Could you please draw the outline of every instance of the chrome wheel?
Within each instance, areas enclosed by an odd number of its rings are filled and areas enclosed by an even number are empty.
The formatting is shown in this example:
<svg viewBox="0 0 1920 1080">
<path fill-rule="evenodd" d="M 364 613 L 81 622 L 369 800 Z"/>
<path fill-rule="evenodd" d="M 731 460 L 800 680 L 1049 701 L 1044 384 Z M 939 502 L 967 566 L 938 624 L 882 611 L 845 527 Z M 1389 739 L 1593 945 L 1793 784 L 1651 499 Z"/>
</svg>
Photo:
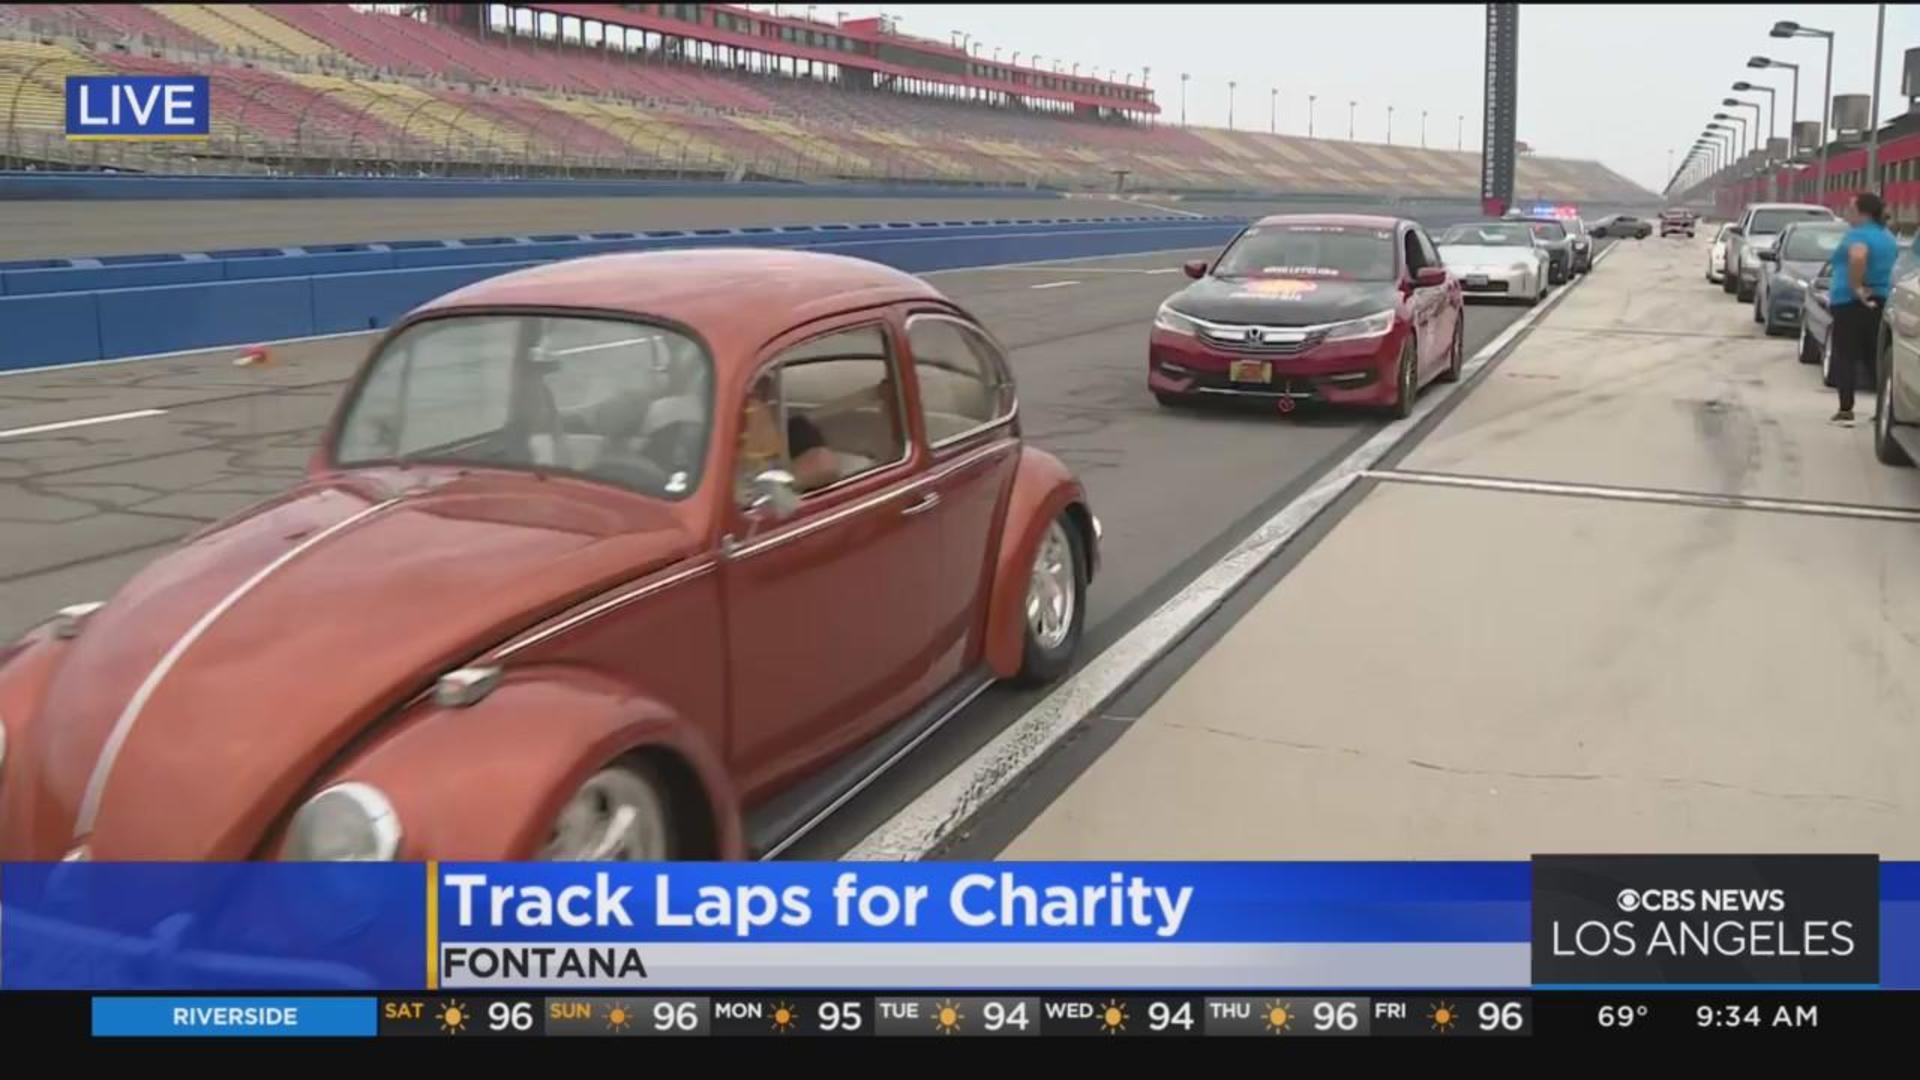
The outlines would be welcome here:
<svg viewBox="0 0 1920 1080">
<path fill-rule="evenodd" d="M 540 858 L 551 861 L 658 861 L 673 857 L 665 798 L 647 776 L 628 767 L 610 766 L 590 777 L 560 811 Z"/>
<path fill-rule="evenodd" d="M 1055 650 L 1065 641 L 1073 626 L 1076 606 L 1077 572 L 1073 548 L 1062 521 L 1056 518 L 1049 526 L 1042 540 L 1031 570 L 1026 606 L 1028 628 L 1034 642 L 1044 650 Z"/>
</svg>

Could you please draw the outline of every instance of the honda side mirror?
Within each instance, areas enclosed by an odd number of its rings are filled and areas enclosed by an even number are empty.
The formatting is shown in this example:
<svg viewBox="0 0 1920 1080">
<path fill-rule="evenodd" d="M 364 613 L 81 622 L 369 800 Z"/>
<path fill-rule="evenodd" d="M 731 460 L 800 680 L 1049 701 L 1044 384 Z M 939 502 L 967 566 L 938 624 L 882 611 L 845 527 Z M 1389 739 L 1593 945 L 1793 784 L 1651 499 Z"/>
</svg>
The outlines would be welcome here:
<svg viewBox="0 0 1920 1080">
<path fill-rule="evenodd" d="M 1442 266 L 1425 266 L 1416 271 L 1414 278 L 1416 286 L 1425 287 L 1444 285 L 1448 279 L 1448 271 Z"/>
<path fill-rule="evenodd" d="M 1205 275 L 1208 265 L 1205 260 L 1191 260 L 1184 263 L 1183 270 L 1188 278 L 1199 279 Z"/>
<path fill-rule="evenodd" d="M 1779 256 L 1777 252 L 1772 250 L 1761 250 L 1758 254 L 1759 260 L 1763 262 L 1779 262 Z"/>
</svg>

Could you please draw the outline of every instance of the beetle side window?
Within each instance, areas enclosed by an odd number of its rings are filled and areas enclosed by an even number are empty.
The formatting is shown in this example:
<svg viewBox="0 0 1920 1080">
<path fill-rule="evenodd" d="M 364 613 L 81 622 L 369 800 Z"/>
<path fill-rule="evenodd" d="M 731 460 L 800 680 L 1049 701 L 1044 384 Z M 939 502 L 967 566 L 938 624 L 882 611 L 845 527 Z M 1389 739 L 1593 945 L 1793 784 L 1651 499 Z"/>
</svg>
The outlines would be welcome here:
<svg viewBox="0 0 1920 1080">
<path fill-rule="evenodd" d="M 933 315 L 915 315 L 908 321 L 908 337 L 920 392 L 920 404 L 928 442 L 935 447 L 1007 418 L 1015 408 L 1012 382 L 997 347 L 971 327 L 949 317 Z"/>
<path fill-rule="evenodd" d="M 783 351 L 753 385 L 744 408 L 738 473 L 739 491 L 746 492 L 746 482 L 768 468 L 782 468 L 794 475 L 796 488 L 803 493 L 823 489 L 899 462 L 906 457 L 907 443 L 899 399 L 896 360 L 882 327 L 872 325 L 831 332 Z"/>
</svg>

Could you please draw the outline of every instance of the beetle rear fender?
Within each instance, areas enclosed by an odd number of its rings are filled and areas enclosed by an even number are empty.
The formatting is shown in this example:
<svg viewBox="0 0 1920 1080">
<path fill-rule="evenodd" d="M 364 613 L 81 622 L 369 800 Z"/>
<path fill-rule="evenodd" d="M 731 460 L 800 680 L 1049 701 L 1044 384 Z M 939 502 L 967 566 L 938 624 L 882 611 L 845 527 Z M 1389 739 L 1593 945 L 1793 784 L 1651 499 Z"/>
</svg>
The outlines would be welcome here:
<svg viewBox="0 0 1920 1080">
<path fill-rule="evenodd" d="M 1080 534 L 1081 548 L 1087 558 L 1086 573 L 1090 581 L 1098 565 L 1098 538 L 1083 487 L 1068 468 L 1053 455 L 1028 445 L 1022 449 L 1007 507 L 989 595 L 984 655 L 994 676 L 1008 679 L 1020 671 L 1024 649 L 1025 603 L 1031 568 L 1042 535 L 1051 521 L 1065 512 Z"/>
<path fill-rule="evenodd" d="M 621 759 L 644 758 L 667 787 L 673 810 L 682 817 L 675 828 L 693 858 L 739 858 L 745 851 L 737 798 L 717 748 L 675 710 L 602 673 L 575 666 L 548 664 L 512 670 L 485 699 L 464 708 L 445 707 L 429 701 L 312 790 L 351 780 L 372 784 L 388 796 L 402 825 L 402 859 L 522 860 L 534 857 L 564 802 L 596 771 Z"/>
</svg>

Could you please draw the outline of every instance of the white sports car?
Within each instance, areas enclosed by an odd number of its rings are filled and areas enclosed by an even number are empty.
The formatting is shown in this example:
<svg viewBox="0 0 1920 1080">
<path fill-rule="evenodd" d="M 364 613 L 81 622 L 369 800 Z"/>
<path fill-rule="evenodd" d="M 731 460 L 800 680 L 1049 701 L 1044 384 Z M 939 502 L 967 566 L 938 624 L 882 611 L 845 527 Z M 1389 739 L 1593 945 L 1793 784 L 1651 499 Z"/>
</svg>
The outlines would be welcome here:
<svg viewBox="0 0 1920 1080">
<path fill-rule="evenodd" d="M 1706 281 L 1717 284 L 1723 281 L 1729 223 L 1722 223 L 1715 232 L 1708 256 L 1706 271 Z"/>
<path fill-rule="evenodd" d="M 1518 298 L 1536 304 L 1549 288 L 1549 255 L 1526 222 L 1490 221 L 1452 226 L 1439 236 L 1437 244 L 1443 263 L 1461 281 L 1464 295 Z"/>
</svg>

